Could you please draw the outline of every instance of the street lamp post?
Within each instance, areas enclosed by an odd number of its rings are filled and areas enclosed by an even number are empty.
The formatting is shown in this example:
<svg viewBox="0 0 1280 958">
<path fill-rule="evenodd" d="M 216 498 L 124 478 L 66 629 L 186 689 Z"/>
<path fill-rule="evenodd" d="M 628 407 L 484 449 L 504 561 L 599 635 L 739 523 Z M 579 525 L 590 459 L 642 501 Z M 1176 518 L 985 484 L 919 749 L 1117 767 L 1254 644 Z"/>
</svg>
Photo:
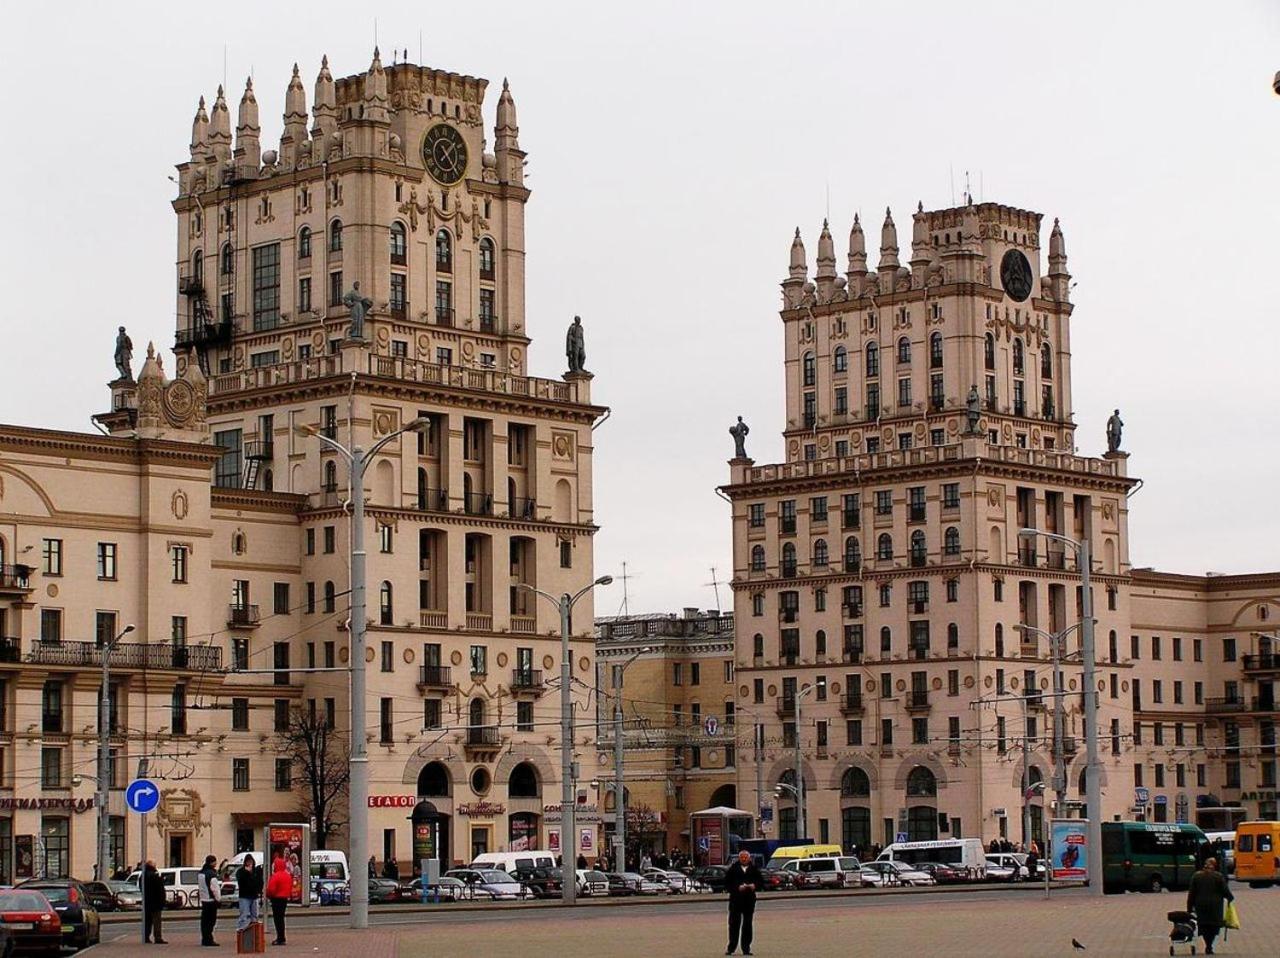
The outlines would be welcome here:
<svg viewBox="0 0 1280 958">
<path fill-rule="evenodd" d="M 1061 665 L 1066 637 L 1072 632 L 1083 626 L 1078 622 L 1056 633 L 1020 623 L 1016 628 L 1023 632 L 1043 636 L 1049 644 L 1052 667 L 1054 708 L 1054 732 L 1053 747 L 1054 769 L 1054 789 L 1059 810 L 1065 806 L 1067 784 L 1064 758 L 1065 704 L 1065 686 L 1062 678 Z"/>
<path fill-rule="evenodd" d="M 368 928 L 369 889 L 367 868 L 369 775 L 366 736 L 366 554 L 364 546 L 364 479 L 366 468 L 380 450 L 403 434 L 429 429 L 429 419 L 419 417 L 377 441 L 367 452 L 354 442 L 350 449 L 312 427 L 296 427 L 298 434 L 313 436 L 343 456 L 349 463 L 351 505 L 349 538 L 351 579 L 350 615 L 350 731 L 348 796 L 350 831 L 350 928 Z"/>
<path fill-rule="evenodd" d="M 1054 533 L 1028 528 L 1020 529 L 1020 535 L 1039 536 L 1062 542 L 1075 550 L 1078 567 L 1081 573 L 1082 607 L 1081 625 L 1082 645 L 1086 760 L 1087 867 L 1090 895 L 1100 897 L 1103 893 L 1101 850 L 1101 820 L 1100 767 L 1098 755 L 1096 664 L 1093 611 L 1090 580 L 1091 570 L 1090 542 L 1087 538 L 1079 541 Z"/>
<path fill-rule="evenodd" d="M 122 638 L 135 630 L 135 626 L 130 624 L 101 647 L 101 688 L 99 706 L 98 774 L 95 798 L 97 825 L 97 881 L 109 880 L 109 835 L 107 802 L 109 781 L 108 773 L 110 732 L 109 725 L 109 685 L 110 677 L 109 654 Z"/>
<path fill-rule="evenodd" d="M 561 771 L 562 775 L 561 840 L 562 874 L 562 904 L 569 906 L 575 905 L 577 896 L 576 879 L 577 844 L 574 786 L 573 751 L 574 747 L 571 661 L 570 652 L 571 617 L 573 605 L 595 587 L 612 584 L 612 576 L 604 575 L 572 595 L 565 593 L 557 597 L 524 583 L 518 583 L 517 587 L 530 591 L 555 605 L 559 611 L 561 627 Z"/>
<path fill-rule="evenodd" d="M 820 688 L 825 689 L 825 678 L 819 678 L 816 685 L 807 685 L 797 691 L 795 697 L 796 732 L 795 737 L 795 753 L 794 760 L 796 780 L 797 826 L 797 839 L 803 839 L 807 837 L 807 830 L 805 808 L 805 792 L 801 762 L 801 701 L 804 696 Z"/>
<path fill-rule="evenodd" d="M 640 656 L 652 651 L 652 647 L 644 647 L 631 655 L 625 663 L 618 667 L 614 714 L 615 802 L 615 862 L 618 870 L 626 871 L 626 791 L 624 781 L 623 710 L 622 699 L 625 671 Z"/>
</svg>

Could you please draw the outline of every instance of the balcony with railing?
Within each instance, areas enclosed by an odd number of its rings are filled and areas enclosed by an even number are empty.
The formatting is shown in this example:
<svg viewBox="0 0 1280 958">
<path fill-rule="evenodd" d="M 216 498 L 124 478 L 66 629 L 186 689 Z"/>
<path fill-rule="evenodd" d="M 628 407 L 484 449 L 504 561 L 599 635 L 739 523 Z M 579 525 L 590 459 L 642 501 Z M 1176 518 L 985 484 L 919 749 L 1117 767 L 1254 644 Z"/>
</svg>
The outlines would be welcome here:
<svg viewBox="0 0 1280 958">
<path fill-rule="evenodd" d="M 927 690 L 914 689 L 907 692 L 905 704 L 908 711 L 927 711 L 931 709 L 930 696 Z"/>
<path fill-rule="evenodd" d="M 114 669 L 133 669 L 191 671 L 217 671 L 222 669 L 220 648 L 205 646 L 176 646 L 167 642 L 157 643 L 117 643 L 109 653 L 109 666 Z M 33 640 L 29 661 L 43 665 L 62 665 L 91 668 L 100 668 L 102 660 L 102 646 L 94 642 Z M 13 653 L 17 651 L 16 640 L 5 640 L 14 642 Z"/>
<path fill-rule="evenodd" d="M 472 492 L 464 494 L 464 509 L 466 514 L 480 516 L 493 516 L 493 498 L 491 494 L 480 492 Z"/>
<path fill-rule="evenodd" d="M 1271 672 L 1280 670 L 1280 656 L 1273 653 L 1264 653 L 1262 654 L 1246 654 L 1241 657 L 1241 664 L 1245 673 Z"/>
<path fill-rule="evenodd" d="M 1277 701 L 1273 693 L 1272 695 L 1253 696 L 1251 711 L 1257 713 L 1273 713 L 1277 711 Z"/>
<path fill-rule="evenodd" d="M 431 489 L 422 487 L 417 493 L 409 497 L 409 507 L 423 512 L 449 512 L 449 499 L 448 490 L 441 488 Z"/>
<path fill-rule="evenodd" d="M 509 517 L 514 518 L 532 520 L 536 518 L 537 510 L 537 503 L 535 499 L 524 497 L 512 497 L 509 506 Z"/>
<path fill-rule="evenodd" d="M 798 608 L 785 607 L 779 610 L 779 619 L 781 623 L 791 624 L 798 622 L 799 612 Z"/>
<path fill-rule="evenodd" d="M 863 614 L 863 603 L 842 604 L 842 612 L 845 618 L 860 618 Z"/>
<path fill-rule="evenodd" d="M 235 628 L 253 628 L 259 626 L 261 621 L 258 605 L 232 603 L 228 608 L 228 625 Z"/>
<path fill-rule="evenodd" d="M 465 750 L 468 755 L 474 757 L 496 753 L 501 747 L 500 729 L 495 725 L 481 725 L 469 727 L 466 732 L 465 741 Z"/>
<path fill-rule="evenodd" d="M 228 319 L 224 319 L 216 322 L 210 321 L 194 323 L 190 326 L 177 328 L 175 335 L 175 348 L 184 349 L 192 347 L 203 348 L 225 344 L 230 342 L 235 331 L 234 321 Z"/>
<path fill-rule="evenodd" d="M 517 668 L 512 671 L 511 688 L 518 691 L 528 691 L 539 690 L 544 686 L 542 670 Z"/>
<path fill-rule="evenodd" d="M 485 612 L 467 612 L 465 618 L 467 631 L 492 631 L 492 614 Z"/>
<path fill-rule="evenodd" d="M 482 313 L 479 317 L 479 328 L 482 333 L 495 333 L 497 325 L 497 316 L 492 314 L 487 315 Z"/>
<path fill-rule="evenodd" d="M 420 628 L 441 630 L 447 628 L 447 614 L 445 611 L 424 609 L 419 612 Z"/>
<path fill-rule="evenodd" d="M 420 692 L 428 690 L 446 690 L 452 687 L 450 666 L 428 665 L 422 665 L 419 670 L 418 688 Z"/>
<path fill-rule="evenodd" d="M 270 440 L 247 441 L 244 446 L 244 456 L 246 460 L 271 461 L 274 456 L 274 442 Z"/>
<path fill-rule="evenodd" d="M 14 664 L 21 662 L 21 640 L 16 637 L 0 637 L 0 663 L 7 663 Z"/>
<path fill-rule="evenodd" d="M 436 324 L 445 327 L 454 327 L 455 310 L 451 307 L 436 306 L 435 310 Z"/>
<path fill-rule="evenodd" d="M 796 709 L 796 699 L 794 695 L 787 695 L 785 696 L 779 696 L 776 701 L 776 712 L 779 717 L 794 717 Z"/>
<path fill-rule="evenodd" d="M 791 561 L 783 561 L 780 565 L 780 573 L 782 578 L 794 578 L 797 574 L 797 562 L 793 560 Z"/>
<path fill-rule="evenodd" d="M 511 632 L 515 634 L 524 634 L 531 635 L 536 633 L 536 617 L 533 615 L 523 615 L 513 614 L 510 616 Z"/>
<path fill-rule="evenodd" d="M 846 692 L 841 701 L 840 708 L 841 714 L 862 714 L 865 710 L 863 698 L 860 693 L 852 693 Z"/>
<path fill-rule="evenodd" d="M 21 564 L 0 565 L 0 594 L 22 594 L 29 593 L 32 589 L 30 582 L 31 567 Z"/>
<path fill-rule="evenodd" d="M 1205 699 L 1204 706 L 1205 712 L 1209 714 L 1215 714 L 1239 712 L 1247 711 L 1247 703 L 1243 696 L 1237 695 L 1222 697 L 1210 697 Z"/>
<path fill-rule="evenodd" d="M 864 650 L 862 646 L 848 646 L 843 651 L 843 662 L 847 664 L 857 664 L 863 662 Z"/>
</svg>

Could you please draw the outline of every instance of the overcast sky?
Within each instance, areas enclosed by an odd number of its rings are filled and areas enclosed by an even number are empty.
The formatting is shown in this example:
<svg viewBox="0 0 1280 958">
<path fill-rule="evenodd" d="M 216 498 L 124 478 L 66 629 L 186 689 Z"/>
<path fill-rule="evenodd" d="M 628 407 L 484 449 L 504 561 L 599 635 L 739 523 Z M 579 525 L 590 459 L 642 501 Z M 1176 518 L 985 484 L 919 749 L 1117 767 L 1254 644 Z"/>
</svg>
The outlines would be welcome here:
<svg viewBox="0 0 1280 958">
<path fill-rule="evenodd" d="M 1130 504 L 1132 562 L 1192 574 L 1280 569 L 1278 334 L 1280 100 L 1270 90 L 1280 59 L 1280 4 L 1252 0 L 1224 3 L 691 3 L 369 3 L 357 17 L 351 3 L 220 3 L 212 6 L 124 3 L 7 4 L 0 16 L 0 73 L 7 93 L 0 164 L 0 331 L 0 422 L 89 430 L 89 414 L 107 409 L 115 326 L 127 325 L 140 355 L 148 339 L 171 345 L 175 305 L 173 165 L 186 159 L 193 108 L 223 80 L 224 43 L 231 111 L 252 71 L 267 149 L 278 140 L 285 85 L 297 60 L 309 95 L 322 53 L 341 77 L 367 68 L 376 32 L 384 52 L 407 47 L 413 62 L 489 78 L 488 128 L 502 77 L 511 77 L 528 164 L 528 323 L 532 373 L 551 377 L 564 369 L 563 330 L 575 312 L 583 316 L 596 399 L 614 412 L 596 434 L 597 571 L 617 574 L 628 561 L 632 612 L 715 606 L 712 576 L 730 578 L 730 513 L 713 489 L 728 479 L 729 426 L 740 413 L 752 427 L 749 450 L 759 464 L 783 458 L 782 336 L 777 311 L 792 231 L 801 226 L 811 259 L 828 208 L 842 269 L 850 219 L 860 210 L 873 247 L 885 206 L 892 206 L 905 245 L 914 206 L 948 207 L 969 176 L 976 198 L 1032 209 L 1062 220 L 1076 286 L 1072 336 L 1078 446 L 1100 454 L 1108 412 L 1121 407 L 1131 474 L 1146 480 Z M 618 583 L 596 603 L 600 615 L 616 611 L 623 596 Z"/>
</svg>

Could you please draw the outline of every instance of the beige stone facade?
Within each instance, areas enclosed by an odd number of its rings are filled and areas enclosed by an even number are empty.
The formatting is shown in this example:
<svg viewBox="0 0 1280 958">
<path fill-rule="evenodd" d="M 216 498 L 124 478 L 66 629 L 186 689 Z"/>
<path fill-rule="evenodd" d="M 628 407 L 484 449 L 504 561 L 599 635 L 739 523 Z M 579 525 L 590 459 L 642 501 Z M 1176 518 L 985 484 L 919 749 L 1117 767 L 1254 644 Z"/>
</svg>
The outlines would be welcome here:
<svg viewBox="0 0 1280 958">
<path fill-rule="evenodd" d="M 168 381 L 155 356 L 134 381 L 112 382 L 112 411 L 99 417 L 111 438 L 6 429 L 0 459 L 0 536 L 7 562 L 33 566 L 22 587 L 8 580 L 0 598 L 7 649 L 5 796 L 91 795 L 93 782 L 69 785 L 70 769 L 92 769 L 96 672 L 63 650 L 74 642 L 93 642 L 96 609 L 137 627 L 117 672 L 123 687 L 120 747 L 130 777 L 142 755 L 185 820 L 152 817 L 150 852 L 189 865 L 206 851 L 224 857 L 249 844 L 263 821 L 297 815 L 297 773 L 278 768 L 272 742 L 281 702 L 296 703 L 347 727 L 348 468 L 308 430 L 366 448 L 419 416 L 430 428 L 384 446 L 366 472 L 367 522 L 371 851 L 406 863 L 415 855 L 409 813 L 422 800 L 444 864 L 515 845 L 547 847 L 557 829 L 544 823 L 546 804 L 559 804 L 559 696 L 549 691 L 561 667 L 558 613 L 529 590 L 575 593 L 593 581 L 592 425 L 606 411 L 591 402 L 588 372 L 544 380 L 526 375 L 523 162 L 510 90 L 498 97 L 491 153 L 483 132 L 486 80 L 405 64 L 384 68 L 377 55 L 367 72 L 335 81 L 325 62 L 315 83 L 310 122 L 298 72 L 288 85 L 280 148 L 264 152 L 252 85 L 241 99 L 234 139 L 224 95 L 196 113 L 189 160 L 178 167 L 176 379 Z M 93 815 L 77 814 L 57 869 L 87 876 L 93 857 Z M 575 606 L 573 673 L 587 688 L 594 671 L 591 596 Z M 61 683 L 62 730 L 43 730 L 37 709 L 47 673 Z M 40 834 L 39 814 L 23 809 L 0 821 L 0 857 L 13 858 L 4 836 Z M 62 747 L 63 784 L 40 789 L 40 749 Z M 110 581 L 92 576 L 97 543 L 110 541 L 119 571 Z M 54 576 L 35 561 L 46 538 L 62 542 L 64 573 Z M 125 819 L 123 858 L 137 859 L 138 821 Z M 352 338 L 352 300 L 367 308 L 362 338 Z M 62 614 L 61 636 L 40 630 L 55 606 Z M 171 582 L 178 545 L 184 546 L 185 582 Z M 186 651 L 178 654 L 176 617 L 184 617 Z M 584 722 L 582 747 L 593 749 L 594 730 Z M 170 719 L 181 706 L 188 716 L 181 732 Z"/>
<path fill-rule="evenodd" d="M 1129 566 L 1127 454 L 1115 450 L 1097 458 L 1079 454 L 1072 415 L 1069 276 L 1063 235 L 1055 221 L 1042 262 L 1040 214 L 988 203 L 914 214 L 909 265 L 900 262 L 895 224 L 888 213 L 882 228 L 879 265 L 868 270 L 864 234 L 854 219 L 845 276 L 836 274 L 833 237 L 824 223 L 812 282 L 798 230 L 783 291 L 787 417 L 785 462 L 762 466 L 743 456 L 730 462 L 734 533 L 737 702 L 761 713 L 770 785 L 794 775 L 793 741 L 800 735 L 809 835 L 854 846 L 911 838 L 1022 836 L 1024 782 L 1046 784 L 1029 799 L 1030 834 L 1040 836 L 1055 799 L 1071 814 L 1083 796 L 1083 705 L 1078 630 L 1065 637 L 1062 695 L 1054 695 L 1050 642 L 1022 625 L 1057 634 L 1081 619 L 1080 576 L 1073 551 L 1052 541 L 1021 538 L 1018 529 L 1034 527 L 1093 544 L 1092 589 L 1098 652 L 1103 801 L 1107 817 L 1133 814 L 1136 784 L 1153 785 L 1155 764 L 1164 765 L 1145 814 L 1195 817 L 1196 805 L 1242 798 L 1212 786 L 1224 773 L 1213 745 L 1235 705 L 1215 707 L 1212 699 L 1257 679 L 1260 697 L 1265 671 L 1219 677 L 1205 671 L 1229 631 L 1242 654 L 1249 643 L 1236 619 L 1250 606 L 1275 602 L 1274 577 L 1245 578 L 1219 603 L 1209 580 L 1137 574 Z M 1158 681 L 1170 697 L 1178 680 L 1186 752 L 1172 759 L 1173 716 L 1132 698 Z M 1177 633 L 1184 661 L 1129 656 L 1130 633 Z M 777 811 L 783 836 L 795 830 L 795 801 L 786 794 Z M 1180 668 L 1201 670 L 1205 701 L 1193 704 L 1192 680 L 1170 674 Z M 1057 702 L 1062 703 L 1060 763 L 1053 762 Z M 1242 724 L 1271 727 L 1251 701 Z M 1205 647 L 1206 664 L 1190 662 L 1192 639 Z M 1260 781 L 1274 781 L 1274 762 L 1260 761 Z M 1158 747 L 1150 723 L 1164 720 Z"/>
</svg>

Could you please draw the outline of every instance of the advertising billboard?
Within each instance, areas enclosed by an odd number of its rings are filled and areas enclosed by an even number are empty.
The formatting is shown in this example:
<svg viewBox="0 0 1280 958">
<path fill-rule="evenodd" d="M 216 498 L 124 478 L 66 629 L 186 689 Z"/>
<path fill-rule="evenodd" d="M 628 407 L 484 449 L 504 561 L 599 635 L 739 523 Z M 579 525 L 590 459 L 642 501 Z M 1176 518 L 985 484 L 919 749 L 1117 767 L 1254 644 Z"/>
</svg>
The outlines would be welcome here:
<svg viewBox="0 0 1280 958">
<path fill-rule="evenodd" d="M 267 860 L 264 864 L 268 878 L 274 871 L 276 859 L 282 859 L 292 879 L 292 889 L 289 901 L 295 904 L 310 904 L 309 891 L 306 887 L 309 882 L 309 861 L 310 847 L 308 826 L 300 824 L 272 824 L 267 827 Z"/>
<path fill-rule="evenodd" d="M 1084 819 L 1054 819 L 1051 825 L 1051 877 L 1055 880 L 1082 881 L 1088 878 L 1088 857 L 1091 851 L 1088 847 L 1087 834 L 1088 821 Z"/>
</svg>

